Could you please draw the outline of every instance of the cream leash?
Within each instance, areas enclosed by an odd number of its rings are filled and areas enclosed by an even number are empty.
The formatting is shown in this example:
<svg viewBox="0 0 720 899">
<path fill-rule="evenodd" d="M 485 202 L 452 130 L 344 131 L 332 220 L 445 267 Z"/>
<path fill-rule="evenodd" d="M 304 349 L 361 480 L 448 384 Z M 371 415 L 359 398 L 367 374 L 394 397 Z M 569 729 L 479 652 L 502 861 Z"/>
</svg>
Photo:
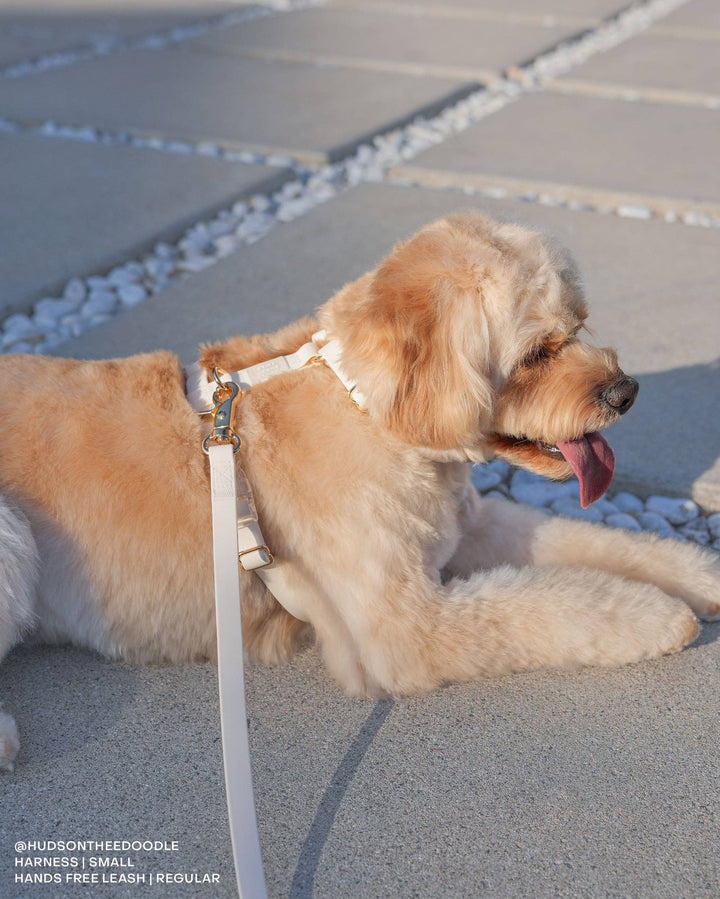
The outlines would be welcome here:
<svg viewBox="0 0 720 899">
<path fill-rule="evenodd" d="M 241 899 L 267 899 L 254 802 L 245 699 L 240 582 L 238 558 L 238 524 L 237 491 L 234 454 L 241 443 L 230 427 L 233 401 L 240 391 L 231 381 L 215 390 L 214 429 L 203 444 L 210 464 L 219 692 L 225 781 L 229 821 L 238 889 Z"/>
<path fill-rule="evenodd" d="M 301 368 L 312 362 L 323 362 L 338 376 L 357 408 L 363 409 L 364 398 L 341 368 L 341 345 L 332 339 L 319 349 L 315 342 L 325 342 L 325 332 L 319 332 L 295 353 L 275 358 L 228 375 L 226 383 L 220 380 L 217 370 L 213 370 L 214 382 L 207 380 L 206 370 L 198 364 L 186 368 L 186 390 L 189 402 L 199 414 L 214 414 L 213 432 L 202 442 L 210 463 L 219 692 L 226 794 L 236 876 L 241 899 L 263 899 L 267 897 L 254 803 L 245 700 L 239 566 L 257 573 L 277 600 L 293 615 L 293 599 L 285 583 L 281 565 L 277 567 L 260 531 L 251 489 L 240 469 L 241 491 L 239 495 L 234 453 L 240 448 L 240 439 L 231 428 L 233 403 L 242 391 L 277 374 Z"/>
</svg>

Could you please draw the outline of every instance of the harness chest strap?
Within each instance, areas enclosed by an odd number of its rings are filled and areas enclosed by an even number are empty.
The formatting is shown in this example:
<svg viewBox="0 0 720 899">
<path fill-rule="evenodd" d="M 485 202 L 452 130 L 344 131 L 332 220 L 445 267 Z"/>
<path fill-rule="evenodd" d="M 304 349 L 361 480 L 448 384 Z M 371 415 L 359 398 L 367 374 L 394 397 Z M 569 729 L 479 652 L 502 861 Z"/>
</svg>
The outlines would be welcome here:
<svg viewBox="0 0 720 899">
<path fill-rule="evenodd" d="M 326 340 L 326 332 L 320 331 L 314 334 L 311 341 L 303 345 L 294 353 L 274 358 L 235 372 L 224 373 L 224 377 L 236 384 L 240 389 L 244 390 L 262 383 L 275 375 L 298 369 L 313 361 L 322 361 L 332 370 L 343 384 L 355 403 L 362 409 L 365 405 L 365 399 L 358 389 L 355 381 L 347 376 L 341 363 L 342 347 L 338 340 L 330 340 L 320 347 L 318 345 Z M 207 370 L 197 362 L 186 368 L 186 393 L 189 402 L 198 413 L 212 407 L 215 382 L 207 380 Z"/>
</svg>

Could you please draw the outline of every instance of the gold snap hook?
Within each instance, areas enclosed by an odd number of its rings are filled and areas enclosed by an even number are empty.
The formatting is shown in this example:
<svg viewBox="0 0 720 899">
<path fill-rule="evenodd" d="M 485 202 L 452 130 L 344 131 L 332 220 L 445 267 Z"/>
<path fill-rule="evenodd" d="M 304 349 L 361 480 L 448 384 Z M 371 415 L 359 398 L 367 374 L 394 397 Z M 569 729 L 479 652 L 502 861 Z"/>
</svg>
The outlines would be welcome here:
<svg viewBox="0 0 720 899">
<path fill-rule="evenodd" d="M 222 382 L 219 377 L 217 368 L 213 368 L 213 376 L 218 386 L 213 395 L 213 401 L 215 405 L 212 411 L 214 418 L 212 432 L 202 441 L 202 449 L 207 453 L 210 442 L 218 445 L 233 444 L 233 452 L 237 452 L 241 445 L 240 437 L 231 428 L 232 404 L 241 394 L 239 386 L 232 381 Z"/>
</svg>

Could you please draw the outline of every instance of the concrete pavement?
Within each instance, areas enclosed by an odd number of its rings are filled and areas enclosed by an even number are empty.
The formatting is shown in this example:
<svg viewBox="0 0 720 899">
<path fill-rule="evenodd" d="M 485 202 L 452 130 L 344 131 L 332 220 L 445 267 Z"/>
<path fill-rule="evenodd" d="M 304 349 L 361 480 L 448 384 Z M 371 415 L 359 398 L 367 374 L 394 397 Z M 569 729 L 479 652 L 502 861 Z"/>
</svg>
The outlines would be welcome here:
<svg viewBox="0 0 720 899">
<path fill-rule="evenodd" d="M 275 328 L 312 310 L 346 281 L 366 271 L 400 238 L 450 210 L 467 205 L 553 233 L 574 252 L 586 280 L 597 341 L 617 345 L 624 367 L 642 382 L 637 407 L 610 435 L 618 457 L 616 484 L 638 493 L 692 496 L 708 510 L 720 510 L 720 317 L 717 311 L 720 191 L 716 168 L 720 88 L 713 62 L 720 44 L 720 23 L 713 0 L 644 4 L 653 15 L 614 47 L 592 43 L 622 7 L 616 0 L 461 0 L 453 4 L 339 1 L 297 8 L 200 0 L 0 2 L 0 156 L 3 313 L 31 312 L 36 301 L 60 297 L 69 279 L 83 279 L 80 293 L 110 295 L 106 313 L 76 314 L 73 323 L 105 322 L 54 348 L 58 354 L 101 358 L 165 346 L 191 362 L 199 341 Z M 720 890 L 717 856 L 718 625 L 710 625 L 694 647 L 677 656 L 616 671 L 548 672 L 451 687 L 409 700 L 366 703 L 344 697 L 311 649 L 283 668 L 248 667 L 248 703 L 258 816 L 271 896 L 711 897 Z M 18 648 L 0 670 L 3 699 L 22 730 L 23 746 L 15 773 L 0 782 L 0 894 L 12 897 L 232 896 L 234 887 L 223 790 L 215 673 L 211 666 L 135 669 L 67 648 Z M 133 863 L 105 874 L 194 874 L 192 883 L 66 882 L 67 869 L 23 868 L 17 840 L 115 840 L 177 842 L 177 848 L 84 853 Z M 206 260 L 151 284 L 155 243 L 175 244 L 188 227 L 227 209 L 271 218 L 263 239 L 218 251 L 212 235 L 198 253 Z M 436 123 L 427 149 L 343 162 L 363 141 L 405 128 L 385 146 L 409 147 L 417 113 Z M 113 266 L 135 261 L 147 300 L 129 308 L 98 285 Z M 314 176 L 329 199 L 292 217 L 275 200 L 280 185 L 299 180 L 301 198 Z M 462 110 L 484 85 L 494 85 L 500 102 L 490 114 Z M 588 55 L 576 62 L 560 43 L 588 33 Z M 548 50 L 564 65 L 543 76 L 529 62 Z M 61 884 L 17 880 L 40 871 L 63 874 Z M 41 857 L 83 857 L 82 852 L 33 851 Z"/>
</svg>

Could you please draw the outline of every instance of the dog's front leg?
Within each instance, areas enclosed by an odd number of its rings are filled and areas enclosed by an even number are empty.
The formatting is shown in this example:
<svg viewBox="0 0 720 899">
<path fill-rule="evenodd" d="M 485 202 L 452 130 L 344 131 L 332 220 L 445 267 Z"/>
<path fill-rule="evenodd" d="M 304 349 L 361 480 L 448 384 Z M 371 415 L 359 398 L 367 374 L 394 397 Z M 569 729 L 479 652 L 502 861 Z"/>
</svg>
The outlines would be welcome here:
<svg viewBox="0 0 720 899">
<path fill-rule="evenodd" d="M 720 559 L 716 553 L 670 539 L 662 539 L 652 534 L 632 532 L 565 518 L 550 516 L 531 508 L 497 499 L 470 498 L 464 513 L 464 536 L 448 568 L 450 573 L 467 577 L 473 570 L 503 563 L 517 565 L 582 567 L 603 570 L 632 580 L 654 584 L 665 593 L 683 599 L 699 617 L 711 619 L 720 617 Z"/>
<path fill-rule="evenodd" d="M 467 580 L 454 579 L 444 586 L 406 571 L 400 578 L 391 576 L 382 600 L 366 596 L 361 615 L 356 613 L 353 637 L 369 683 L 393 695 L 432 688 L 444 682 L 471 680 L 484 676 L 545 667 L 570 667 L 584 665 L 620 665 L 676 651 L 695 639 L 700 628 L 688 605 L 648 584 L 633 583 L 606 573 L 581 569 L 551 568 L 513 568 L 507 566 L 473 575 Z"/>
</svg>

